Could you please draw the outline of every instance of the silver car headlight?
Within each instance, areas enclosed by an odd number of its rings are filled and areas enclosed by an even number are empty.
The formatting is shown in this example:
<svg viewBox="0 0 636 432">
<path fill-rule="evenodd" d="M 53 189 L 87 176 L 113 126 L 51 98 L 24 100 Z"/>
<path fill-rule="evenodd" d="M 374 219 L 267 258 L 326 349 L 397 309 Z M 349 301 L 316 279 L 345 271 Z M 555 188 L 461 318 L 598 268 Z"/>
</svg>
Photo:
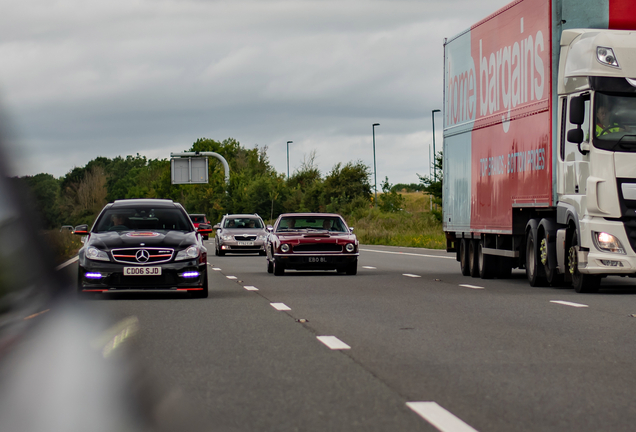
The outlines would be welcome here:
<svg viewBox="0 0 636 432">
<path fill-rule="evenodd" d="M 266 240 L 267 236 L 268 235 L 262 234 L 258 236 L 258 240 L 262 240 L 262 241 Z"/>
<path fill-rule="evenodd" d="M 200 250 L 198 246 L 194 245 L 192 245 L 186 249 L 178 252 L 175 258 L 175 261 L 182 260 L 193 259 L 198 257 L 200 253 Z"/>
<path fill-rule="evenodd" d="M 349 243 L 345 246 L 345 250 L 348 252 L 353 252 L 355 249 L 355 245 L 353 243 Z"/>
<path fill-rule="evenodd" d="M 620 241 L 614 236 L 610 234 L 603 232 L 593 232 L 592 235 L 594 243 L 597 248 L 602 251 L 624 254 L 626 253 Z"/>
<path fill-rule="evenodd" d="M 93 260 L 110 261 L 109 257 L 107 253 L 107 252 L 98 249 L 95 247 L 91 246 L 85 251 L 86 258 Z"/>
<path fill-rule="evenodd" d="M 288 252 L 289 252 L 290 248 L 289 244 L 282 244 L 280 248 L 281 251 L 285 253 Z"/>
<path fill-rule="evenodd" d="M 229 241 L 233 239 L 234 238 L 230 235 L 223 235 L 221 236 L 223 240 Z"/>
</svg>

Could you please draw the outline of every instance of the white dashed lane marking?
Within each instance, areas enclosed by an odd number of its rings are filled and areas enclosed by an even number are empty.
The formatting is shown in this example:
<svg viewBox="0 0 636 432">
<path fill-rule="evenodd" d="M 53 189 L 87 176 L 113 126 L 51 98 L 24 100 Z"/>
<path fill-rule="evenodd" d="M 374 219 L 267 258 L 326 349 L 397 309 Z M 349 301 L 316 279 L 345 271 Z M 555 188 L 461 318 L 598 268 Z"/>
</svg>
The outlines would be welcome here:
<svg viewBox="0 0 636 432">
<path fill-rule="evenodd" d="M 351 347 L 334 336 L 317 336 L 317 339 L 328 347 L 333 350 L 341 350 L 350 349 Z"/>
<path fill-rule="evenodd" d="M 403 274 L 403 276 L 414 278 L 421 278 L 421 276 L 420 275 L 410 274 Z"/>
<path fill-rule="evenodd" d="M 270 305 L 279 311 L 283 311 L 292 310 L 288 306 L 283 303 L 270 303 Z"/>
<path fill-rule="evenodd" d="M 436 403 L 434 402 L 407 402 L 406 405 L 412 410 L 425 420 L 442 432 L 477 432 L 476 430 L 454 415 Z"/>
<path fill-rule="evenodd" d="M 236 280 L 238 278 L 235 276 L 227 276 L 225 277 L 232 280 Z"/>
<path fill-rule="evenodd" d="M 484 287 L 472 285 L 466 284 L 461 284 L 458 286 L 463 287 L 464 287 L 472 289 L 484 289 Z"/>
<path fill-rule="evenodd" d="M 376 269 L 376 267 L 370 266 L 362 266 L 363 269 Z"/>
<path fill-rule="evenodd" d="M 585 308 L 589 307 L 588 305 L 570 302 L 566 301 L 556 300 L 551 300 L 550 302 L 552 303 L 564 305 L 579 308 Z"/>
<path fill-rule="evenodd" d="M 456 258 L 454 257 L 435 255 L 418 254 L 405 252 L 382 251 L 375 250 L 361 249 L 360 249 L 361 251 L 370 252 L 382 253 L 389 254 L 394 254 L 411 256 L 415 256 L 433 258 L 450 259 L 455 260 Z"/>
<path fill-rule="evenodd" d="M 245 289 L 249 291 L 258 291 L 258 288 L 257 288 L 253 286 L 244 286 L 244 290 Z"/>
<path fill-rule="evenodd" d="M 222 269 L 221 268 L 213 267 L 212 270 L 217 271 L 221 271 Z"/>
</svg>

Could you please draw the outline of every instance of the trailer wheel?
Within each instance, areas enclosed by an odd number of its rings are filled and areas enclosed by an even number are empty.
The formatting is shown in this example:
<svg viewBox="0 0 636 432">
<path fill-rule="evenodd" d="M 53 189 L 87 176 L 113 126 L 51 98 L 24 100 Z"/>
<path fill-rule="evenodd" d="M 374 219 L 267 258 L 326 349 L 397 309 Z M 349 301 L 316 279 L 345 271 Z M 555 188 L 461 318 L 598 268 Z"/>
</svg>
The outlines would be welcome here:
<svg viewBox="0 0 636 432">
<path fill-rule="evenodd" d="M 578 269 L 578 255 L 577 251 L 578 243 L 578 233 L 574 231 L 568 252 L 568 269 L 571 275 L 572 285 L 577 293 L 593 293 L 598 292 L 602 277 L 593 275 L 581 274 Z"/>
<path fill-rule="evenodd" d="M 485 239 L 482 239 L 478 245 L 478 255 L 479 261 L 480 277 L 483 279 L 489 279 L 493 278 L 497 270 L 496 265 L 497 260 L 495 256 L 491 255 L 484 255 L 483 250 Z"/>
<path fill-rule="evenodd" d="M 479 261 L 479 240 L 470 240 L 468 245 L 469 265 L 470 275 L 475 278 L 478 278 L 480 274 Z"/>
<path fill-rule="evenodd" d="M 547 280 L 545 276 L 544 267 L 540 262 L 538 244 L 536 236 L 537 234 L 535 230 L 531 229 L 528 232 L 526 240 L 526 276 L 531 286 L 535 287 L 547 285 Z"/>
<path fill-rule="evenodd" d="M 470 270 L 468 252 L 469 247 L 468 246 L 469 239 L 461 238 L 459 246 L 459 255 L 460 267 L 462 275 L 466 276 L 470 276 Z"/>
<path fill-rule="evenodd" d="M 497 279 L 509 279 L 511 276 L 513 267 L 511 258 L 499 256 L 497 262 L 498 260 L 497 269 Z"/>
</svg>

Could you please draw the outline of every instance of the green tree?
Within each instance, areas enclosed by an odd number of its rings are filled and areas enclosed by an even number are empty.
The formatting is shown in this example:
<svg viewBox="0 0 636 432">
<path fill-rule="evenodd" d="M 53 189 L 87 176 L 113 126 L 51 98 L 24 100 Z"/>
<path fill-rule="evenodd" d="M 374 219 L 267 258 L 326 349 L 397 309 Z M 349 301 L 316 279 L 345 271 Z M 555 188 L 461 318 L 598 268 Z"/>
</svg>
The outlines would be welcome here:
<svg viewBox="0 0 636 432">
<path fill-rule="evenodd" d="M 392 213 L 397 212 L 403 210 L 405 200 L 403 196 L 395 190 L 389 182 L 388 177 L 385 177 L 385 179 L 382 183 L 382 189 L 383 193 L 379 197 L 379 206 L 381 211 Z"/>
<path fill-rule="evenodd" d="M 322 203 L 325 207 L 325 210 L 331 212 L 337 212 L 344 206 L 351 203 L 359 197 L 370 203 L 371 195 L 371 186 L 369 180 L 370 168 L 359 160 L 355 162 L 349 162 L 343 166 L 341 163 L 336 164 L 331 171 L 325 178 L 321 198 Z"/>
</svg>

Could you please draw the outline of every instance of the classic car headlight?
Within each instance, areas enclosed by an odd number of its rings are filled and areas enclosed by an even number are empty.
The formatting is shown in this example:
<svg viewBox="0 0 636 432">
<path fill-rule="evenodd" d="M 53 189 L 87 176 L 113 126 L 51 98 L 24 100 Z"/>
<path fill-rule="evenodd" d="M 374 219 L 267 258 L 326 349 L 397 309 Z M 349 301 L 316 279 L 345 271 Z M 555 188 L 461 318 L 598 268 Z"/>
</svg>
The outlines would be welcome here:
<svg viewBox="0 0 636 432">
<path fill-rule="evenodd" d="M 291 247 L 287 244 L 282 244 L 280 248 L 281 251 L 285 253 L 288 252 L 289 252 L 290 248 Z"/>
<path fill-rule="evenodd" d="M 355 249 L 355 245 L 353 243 L 349 243 L 345 246 L 345 250 L 348 252 L 353 252 Z"/>
<path fill-rule="evenodd" d="M 86 258 L 93 260 L 110 261 L 108 254 L 104 251 L 98 249 L 95 247 L 91 246 L 85 251 Z"/>
<path fill-rule="evenodd" d="M 625 254 L 625 251 L 620 241 L 614 236 L 610 234 L 603 232 L 593 232 L 592 236 L 596 247 L 600 250 L 610 252 Z"/>
<path fill-rule="evenodd" d="M 176 261 L 179 260 L 193 259 L 198 257 L 200 252 L 199 247 L 195 245 L 192 245 L 186 249 L 178 252 L 175 259 Z"/>
</svg>

